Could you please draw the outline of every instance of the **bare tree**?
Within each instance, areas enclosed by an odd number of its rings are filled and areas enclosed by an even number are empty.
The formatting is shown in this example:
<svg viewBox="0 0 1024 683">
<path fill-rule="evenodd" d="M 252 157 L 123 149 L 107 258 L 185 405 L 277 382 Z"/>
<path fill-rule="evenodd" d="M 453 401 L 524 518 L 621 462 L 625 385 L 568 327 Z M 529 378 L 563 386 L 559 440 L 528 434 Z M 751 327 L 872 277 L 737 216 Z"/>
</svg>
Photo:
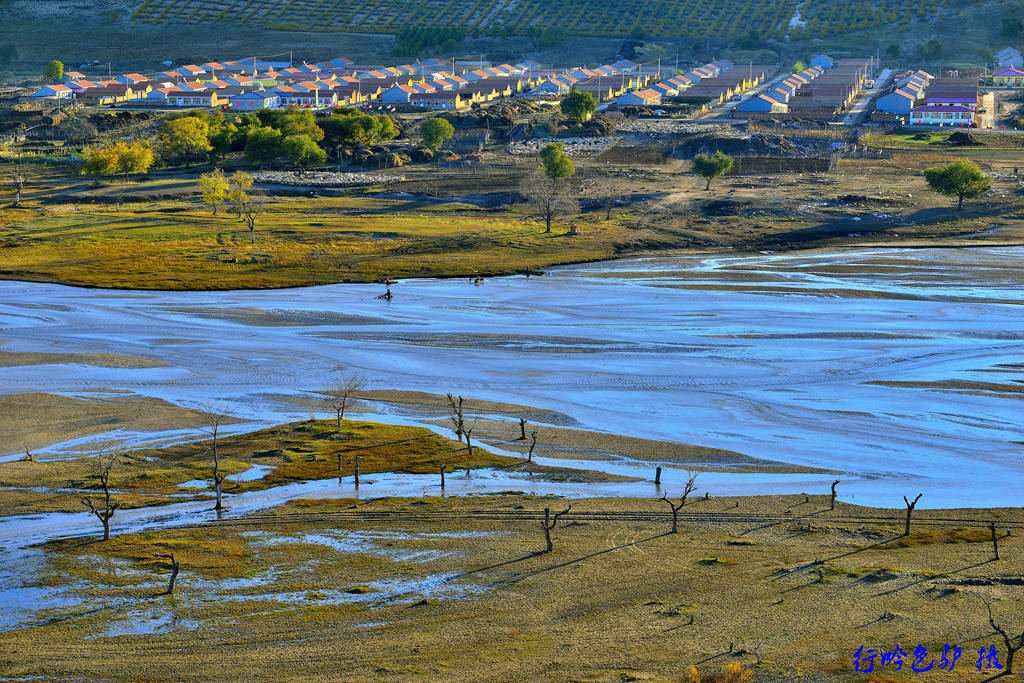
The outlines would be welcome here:
<svg viewBox="0 0 1024 683">
<path fill-rule="evenodd" d="M 1006 665 L 1004 675 L 1012 675 L 1015 653 L 1024 647 L 1024 630 L 1022 630 L 1021 635 L 1016 638 L 1016 642 L 1014 642 L 1014 638 L 1009 635 L 1006 630 L 996 623 L 992 614 L 991 603 L 987 602 L 988 614 L 989 622 L 992 628 L 1003 638 L 1007 651 Z"/>
<path fill-rule="evenodd" d="M 103 541 L 109 540 L 110 520 L 120 505 L 117 501 L 112 500 L 110 485 L 111 474 L 123 452 L 119 449 L 105 450 L 101 450 L 90 462 L 90 477 L 98 480 L 103 496 L 102 500 L 96 501 L 87 496 L 82 498 L 82 502 L 101 522 L 103 529 Z"/>
<path fill-rule="evenodd" d="M 544 532 L 546 544 L 546 548 L 545 552 L 551 552 L 553 549 L 550 533 L 556 526 L 559 518 L 568 513 L 571 509 L 571 503 L 566 509 L 559 513 L 556 513 L 551 519 L 549 508 L 544 508 L 544 519 L 541 525 Z"/>
<path fill-rule="evenodd" d="M 457 438 L 461 442 L 462 436 L 465 432 L 465 425 L 463 407 L 463 399 L 461 396 L 455 397 L 449 392 L 446 396 L 450 422 Z"/>
<path fill-rule="evenodd" d="M 528 462 L 532 462 L 532 457 L 535 447 L 537 443 L 537 431 L 531 431 L 531 443 L 529 448 L 528 457 Z"/>
<path fill-rule="evenodd" d="M 468 457 L 472 457 L 473 453 L 473 446 L 471 442 L 471 436 L 474 428 L 465 428 L 464 433 L 466 438 L 467 452 Z"/>
<path fill-rule="evenodd" d="M 360 483 L 359 478 L 359 455 L 357 451 L 354 456 L 354 486 L 358 488 Z"/>
<path fill-rule="evenodd" d="M 440 475 L 440 486 L 443 491 L 445 488 L 445 477 L 446 465 L 442 463 L 439 467 Z"/>
<path fill-rule="evenodd" d="M 164 594 L 167 595 L 172 595 L 174 590 L 175 581 L 179 572 L 180 564 L 173 553 L 173 552 L 165 555 L 158 555 L 158 556 L 169 560 L 171 569 L 171 573 L 169 578 L 168 587 Z"/>
<path fill-rule="evenodd" d="M 218 448 L 218 431 L 227 420 L 227 416 L 210 408 L 206 408 L 201 412 L 206 424 L 206 431 L 211 435 L 211 453 L 213 461 L 213 478 L 216 496 L 216 500 L 214 509 L 218 511 L 222 510 L 222 489 L 226 474 L 221 473 Z"/>
<path fill-rule="evenodd" d="M 525 425 L 527 424 L 527 420 L 523 418 L 519 418 L 519 422 L 520 430 L 521 434 L 518 440 L 526 440 Z"/>
<path fill-rule="evenodd" d="M 612 210 L 616 203 L 617 197 L 611 194 L 607 194 L 602 199 L 602 204 L 604 209 L 606 213 L 605 220 L 610 220 Z"/>
<path fill-rule="evenodd" d="M 545 233 L 550 233 L 552 220 L 558 216 L 578 213 L 579 209 L 573 189 L 566 183 L 555 183 L 541 174 L 528 176 L 521 186 L 521 193 L 539 216 L 545 221 Z"/>
<path fill-rule="evenodd" d="M 9 174 L 14 192 L 14 198 L 12 204 L 14 208 L 20 207 L 21 196 L 26 182 L 26 172 L 24 163 L 19 156 L 15 156 L 11 163 Z"/>
<path fill-rule="evenodd" d="M 833 481 L 831 485 L 831 494 L 830 509 L 833 510 L 835 509 L 836 498 L 837 496 L 836 488 L 840 481 L 838 478 L 837 480 Z"/>
<path fill-rule="evenodd" d="M 905 495 L 904 498 L 907 508 L 905 523 L 905 529 L 904 536 L 909 536 L 911 523 L 911 514 L 917 503 L 923 494 L 919 493 L 915 499 L 911 503 Z"/>
<path fill-rule="evenodd" d="M 995 521 L 991 519 L 989 526 L 991 533 L 991 538 L 993 546 L 994 560 L 999 560 L 1000 558 L 998 543 L 998 540 L 996 532 Z"/>
<path fill-rule="evenodd" d="M 250 233 L 250 237 L 251 245 L 255 246 L 254 233 L 257 220 L 265 211 L 266 207 L 266 201 L 264 197 L 260 195 L 254 194 L 239 201 L 238 206 L 240 217 L 245 224 Z"/>
<path fill-rule="evenodd" d="M 365 390 L 367 383 L 364 377 L 358 374 L 345 374 L 340 377 L 335 387 L 330 393 L 330 403 L 332 410 L 336 413 L 337 425 L 337 432 L 340 433 L 342 427 L 341 423 L 344 418 L 345 411 L 349 404 L 354 398 L 356 394 Z"/>
<path fill-rule="evenodd" d="M 686 500 L 690 493 L 694 491 L 696 487 L 695 483 L 697 476 L 695 473 L 688 473 L 688 478 L 686 482 L 678 505 L 676 505 L 664 495 L 659 499 L 669 505 L 672 513 L 672 528 L 671 533 L 677 533 L 678 529 L 678 513 L 685 505 Z"/>
</svg>

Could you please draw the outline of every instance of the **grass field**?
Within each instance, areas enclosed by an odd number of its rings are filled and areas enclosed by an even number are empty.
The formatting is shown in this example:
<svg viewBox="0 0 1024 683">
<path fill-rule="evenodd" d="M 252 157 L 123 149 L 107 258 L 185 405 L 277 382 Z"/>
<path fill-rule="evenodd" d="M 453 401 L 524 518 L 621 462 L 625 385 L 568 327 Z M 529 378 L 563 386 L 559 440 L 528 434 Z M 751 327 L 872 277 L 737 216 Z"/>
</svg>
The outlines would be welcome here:
<svg viewBox="0 0 1024 683">
<path fill-rule="evenodd" d="M 467 205 L 352 197 L 312 199 L 276 198 L 257 225 L 254 247 L 244 224 L 222 211 L 218 217 L 196 202 L 164 201 L 126 204 L 119 212 L 109 205 L 51 205 L 32 210 L 0 210 L 0 238 L 4 247 L 1 271 L 8 278 L 56 280 L 80 285 L 166 289 L 197 288 L 203 289 L 299 286 L 344 281 L 369 282 L 401 277 L 515 273 L 556 263 L 611 258 L 630 236 L 621 222 L 586 223 L 586 238 L 567 237 L 564 223 L 551 234 L 544 234 L 543 225 L 520 214 L 492 213 Z"/>
<path fill-rule="evenodd" d="M 986 601 L 1004 627 L 1020 629 L 1016 578 L 1023 569 L 1020 543 L 1021 511 L 920 511 L 910 537 L 903 537 L 900 512 L 843 504 L 830 512 L 826 495 L 699 499 L 683 508 L 679 533 L 672 534 L 665 504 L 652 499 L 579 499 L 552 532 L 554 551 L 546 554 L 539 524 L 544 507 L 562 511 L 567 501 L 510 494 L 495 497 L 298 501 L 256 517 L 116 536 L 106 543 L 75 540 L 47 544 L 32 582 L 62 603 L 34 613 L 33 626 L 0 634 L 0 674 L 10 677 L 171 679 L 338 678 L 355 681 L 406 678 L 459 681 L 500 680 L 684 680 L 691 664 L 706 676 L 740 665 L 761 680 L 864 681 L 852 666 L 857 648 L 913 653 L 920 644 L 938 661 L 946 645 L 963 650 L 953 673 L 937 669 L 919 675 L 876 664 L 873 681 L 981 681 L 974 668 L 978 649 L 996 644 L 1003 659 L 1004 646 L 987 622 Z M 174 596 L 165 596 L 168 551 L 182 563 Z M 1003 560 L 993 561 L 986 520 L 996 518 Z"/>
<path fill-rule="evenodd" d="M 638 168 L 599 160 L 584 164 L 577 179 L 582 199 L 599 203 L 610 194 L 619 200 L 608 220 L 603 209 L 592 203 L 587 212 L 557 218 L 550 235 L 528 205 L 507 199 L 526 173 L 522 169 L 450 170 L 411 165 L 388 190 L 315 197 L 275 195 L 272 187 L 266 213 L 258 218 L 253 245 L 245 225 L 223 207 L 217 217 L 196 196 L 195 175 L 172 171 L 145 180 L 94 187 L 59 167 L 43 165 L 34 173 L 21 208 L 0 207 L 0 277 L 87 286 L 156 289 L 233 289 L 287 287 L 343 282 L 371 282 L 410 277 L 462 277 L 522 273 L 557 264 L 591 261 L 671 249 L 785 249 L 873 244 L 900 246 L 1019 243 L 1024 231 L 1016 178 L 997 178 L 993 191 L 955 211 L 949 199 L 928 192 L 920 175 L 923 168 L 963 156 L 980 161 L 986 170 L 1012 171 L 1024 154 L 1007 149 L 926 147 L 895 151 L 888 159 L 843 159 L 835 173 L 726 176 L 706 192 L 683 160 Z M 460 201 L 468 195 L 499 200 L 492 209 Z M 998 238 L 972 237 L 998 227 Z M 572 223 L 582 226 L 581 235 L 568 235 Z M 113 201 L 119 193 L 125 198 L 118 211 Z M 854 203 L 840 198 L 863 197 Z"/>
</svg>

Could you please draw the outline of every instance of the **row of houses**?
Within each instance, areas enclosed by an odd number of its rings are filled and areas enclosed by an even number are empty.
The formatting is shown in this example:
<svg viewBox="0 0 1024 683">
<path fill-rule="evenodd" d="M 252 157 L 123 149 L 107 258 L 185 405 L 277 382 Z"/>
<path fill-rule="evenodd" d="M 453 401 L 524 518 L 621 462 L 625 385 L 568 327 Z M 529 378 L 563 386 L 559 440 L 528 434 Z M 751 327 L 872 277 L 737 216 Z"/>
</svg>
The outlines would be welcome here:
<svg viewBox="0 0 1024 683">
<path fill-rule="evenodd" d="M 228 107 L 243 110 L 294 105 L 306 108 L 323 109 L 339 106 L 355 106 L 374 99 L 391 104 L 403 103 L 428 109 L 457 109 L 527 92 L 543 81 L 544 76 L 536 62 L 486 66 L 480 64 L 456 74 L 454 70 L 444 70 L 452 63 L 434 59 L 418 62 L 414 65 L 359 67 L 344 59 L 297 66 L 251 59 L 183 66 L 150 76 L 135 73 L 123 74 L 111 80 L 94 82 L 77 72 L 67 72 L 64 83 L 41 87 L 29 99 L 75 100 L 94 105 L 132 103 L 168 107 Z M 573 82 L 591 75 L 610 77 L 638 64 L 621 62 L 592 70 L 580 69 Z M 630 79 L 627 87 L 636 85 Z"/>
<path fill-rule="evenodd" d="M 86 104 L 103 105 L 127 103 L 164 107 L 220 107 L 244 111 L 293 105 L 313 109 L 327 109 L 339 106 L 359 106 L 371 101 L 393 106 L 404 105 L 434 110 L 455 110 L 505 97 L 522 96 L 557 99 L 574 90 L 589 92 L 600 102 L 616 100 L 618 104 L 659 105 L 663 98 L 682 95 L 722 101 L 761 82 L 770 67 L 735 70 L 730 62 L 718 59 L 687 72 L 660 80 L 629 59 L 594 67 L 577 67 L 560 72 L 542 71 L 539 64 L 527 60 L 516 64 L 471 64 L 457 73 L 456 62 L 432 59 L 396 66 L 359 66 L 344 58 L 314 64 L 295 64 L 249 59 L 186 65 L 151 75 L 126 73 L 105 81 L 92 81 L 76 71 L 66 73 L 65 83 L 42 87 L 29 98 L 76 100 Z"/>
<path fill-rule="evenodd" d="M 976 122 L 979 96 L 979 88 L 977 78 L 936 78 L 921 69 L 898 74 L 895 78 L 892 91 L 876 100 L 875 111 L 872 115 L 872 120 L 891 121 L 914 125 L 937 125 L 970 126 Z"/>
<path fill-rule="evenodd" d="M 858 59 L 836 60 L 826 55 L 817 55 L 811 59 L 810 66 L 801 71 L 792 73 L 771 87 L 739 104 L 733 111 L 733 115 L 739 118 L 795 118 L 829 120 L 841 114 L 856 100 L 871 72 L 871 61 Z"/>
<path fill-rule="evenodd" d="M 672 76 L 642 89 L 626 93 L 618 97 L 615 102 L 619 106 L 658 106 L 667 98 L 681 97 L 692 102 L 702 102 L 706 106 L 714 106 L 723 103 L 734 96 L 758 85 L 771 73 L 775 71 L 774 67 L 749 65 L 735 69 L 733 64 L 725 60 L 716 60 L 685 73 Z"/>
</svg>

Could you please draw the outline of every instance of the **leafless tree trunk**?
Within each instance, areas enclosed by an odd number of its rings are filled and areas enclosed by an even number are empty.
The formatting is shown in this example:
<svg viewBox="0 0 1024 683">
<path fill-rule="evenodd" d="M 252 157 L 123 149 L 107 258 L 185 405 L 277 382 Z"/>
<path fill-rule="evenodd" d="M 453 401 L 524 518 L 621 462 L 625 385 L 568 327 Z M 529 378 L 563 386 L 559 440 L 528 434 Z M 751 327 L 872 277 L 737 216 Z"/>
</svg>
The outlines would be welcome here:
<svg viewBox="0 0 1024 683">
<path fill-rule="evenodd" d="M 439 470 L 440 468 L 440 481 L 441 489 L 444 490 L 445 488 L 445 477 L 446 465 L 441 464 Z"/>
<path fill-rule="evenodd" d="M 528 462 L 532 462 L 532 457 L 537 441 L 537 431 L 531 431 L 531 443 L 529 448 L 528 457 Z"/>
<path fill-rule="evenodd" d="M 171 570 L 171 574 L 169 578 L 168 588 L 164 594 L 169 595 L 173 594 L 175 582 L 179 571 L 180 566 L 173 553 L 165 555 L 159 555 L 158 557 L 167 558 L 170 562 Z"/>
<path fill-rule="evenodd" d="M 994 520 L 992 520 L 989 525 L 991 533 L 991 538 L 993 546 L 994 560 L 999 560 L 1000 558 L 998 543 L 995 524 Z"/>
<path fill-rule="evenodd" d="M 549 508 L 544 508 L 544 520 L 541 524 L 545 536 L 546 546 L 545 552 L 551 552 L 553 549 L 553 545 L 551 540 L 550 531 L 554 529 L 557 524 L 559 518 L 567 513 L 571 510 L 571 503 L 564 511 L 555 514 L 553 518 L 551 518 Z"/>
<path fill-rule="evenodd" d="M 905 529 L 904 536 L 909 536 L 911 523 L 911 514 L 917 503 L 923 494 L 919 493 L 913 502 L 909 501 L 905 495 L 904 498 L 907 508 L 905 523 Z"/>
<path fill-rule="evenodd" d="M 251 245 L 255 246 L 254 235 L 255 226 L 259 217 L 265 210 L 265 201 L 260 195 L 253 195 L 245 198 L 239 205 L 240 216 L 250 233 L 250 237 Z"/>
<path fill-rule="evenodd" d="M 26 180 L 26 176 L 23 162 L 19 157 L 15 157 L 12 163 L 12 167 L 10 173 L 11 181 L 15 192 L 12 206 L 16 208 L 20 207 L 20 203 L 23 190 Z"/>
<path fill-rule="evenodd" d="M 359 478 L 359 456 L 357 452 L 354 456 L 354 483 L 355 487 L 358 487 L 360 483 Z"/>
<path fill-rule="evenodd" d="M 663 501 L 669 505 L 672 513 L 672 528 L 671 533 L 675 534 L 678 530 L 678 511 L 685 505 L 685 493 L 684 496 L 680 501 L 678 506 L 666 497 L 668 496 L 663 496 L 659 500 Z"/>
<path fill-rule="evenodd" d="M 350 375 L 342 375 L 335 387 L 330 393 L 330 403 L 332 410 L 336 413 L 337 427 L 337 432 L 340 434 L 345 411 L 349 404 L 356 394 L 365 390 L 367 384 L 365 378 L 357 374 Z"/>
<path fill-rule="evenodd" d="M 110 491 L 110 483 L 111 473 L 122 453 L 121 449 L 114 449 L 109 452 L 102 450 L 95 456 L 90 464 L 91 468 L 91 476 L 98 480 L 103 493 L 103 497 L 99 504 L 90 497 L 82 497 L 82 502 L 101 522 L 103 530 L 103 541 L 109 540 L 110 534 L 110 520 L 119 507 L 119 503 L 112 500 L 112 495 Z"/>
<path fill-rule="evenodd" d="M 571 214 L 578 212 L 578 204 L 574 193 L 566 182 L 555 182 L 539 173 L 526 179 L 522 185 L 521 192 L 536 212 L 545 222 L 545 233 L 550 233 L 552 220 L 559 215 Z"/>
<path fill-rule="evenodd" d="M 519 418 L 519 423 L 521 434 L 518 440 L 526 440 L 525 425 L 527 424 L 527 420 L 523 418 Z"/>
<path fill-rule="evenodd" d="M 1003 638 L 1007 651 L 1006 665 L 1004 675 L 1011 675 L 1014 673 L 1013 668 L 1015 653 L 1024 647 L 1024 631 L 1016 638 L 1016 642 L 1004 629 L 995 622 L 991 608 L 991 603 L 985 602 L 988 609 L 989 624 Z"/>
<path fill-rule="evenodd" d="M 835 504 L 837 495 L 836 488 L 841 481 L 837 479 L 838 480 L 833 481 L 831 487 L 831 496 L 830 509 L 833 510 L 835 509 Z"/>
<path fill-rule="evenodd" d="M 465 428 L 463 406 L 463 399 L 461 395 L 456 398 L 450 392 L 446 396 L 450 422 L 457 438 L 461 443 Z"/>
<path fill-rule="evenodd" d="M 473 429 L 469 428 L 464 430 L 465 436 L 466 437 L 467 453 L 470 458 L 473 454 L 473 446 L 471 442 L 471 436 Z"/>
<path fill-rule="evenodd" d="M 657 466 L 656 469 L 655 484 L 660 486 L 661 480 L 662 466 Z"/>
<path fill-rule="evenodd" d="M 223 483 L 227 475 L 222 473 L 220 467 L 218 445 L 218 434 L 220 427 L 227 421 L 227 416 L 210 408 L 205 408 L 202 413 L 206 423 L 206 429 L 211 437 L 211 451 L 213 462 L 213 478 L 216 496 L 216 500 L 214 509 L 218 511 L 222 510 L 222 493 Z"/>
<path fill-rule="evenodd" d="M 608 195 L 603 198 L 603 203 L 606 213 L 605 220 L 610 220 L 611 216 L 611 212 L 615 205 L 616 197 L 613 195 Z"/>
</svg>

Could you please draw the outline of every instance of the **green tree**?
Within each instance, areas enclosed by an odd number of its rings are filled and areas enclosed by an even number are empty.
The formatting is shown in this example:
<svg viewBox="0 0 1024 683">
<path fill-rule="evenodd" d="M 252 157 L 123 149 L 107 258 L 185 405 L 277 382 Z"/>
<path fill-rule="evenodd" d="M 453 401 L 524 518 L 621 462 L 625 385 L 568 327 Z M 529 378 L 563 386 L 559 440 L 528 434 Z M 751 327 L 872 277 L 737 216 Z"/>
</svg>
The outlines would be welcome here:
<svg viewBox="0 0 1024 683">
<path fill-rule="evenodd" d="M 155 156 L 151 147 L 147 144 L 137 141 L 130 144 L 120 143 L 115 144 L 117 159 L 117 172 L 124 174 L 126 181 L 130 173 L 141 174 L 148 172 L 155 162 Z"/>
<path fill-rule="evenodd" d="M 435 152 L 440 149 L 444 142 L 450 139 L 454 134 L 454 129 L 450 122 L 442 118 L 438 117 L 425 120 L 420 125 L 420 131 L 426 146 Z"/>
<path fill-rule="evenodd" d="M 924 175 L 930 189 L 937 193 L 958 198 L 958 211 L 962 209 L 963 199 L 974 199 L 991 188 L 991 178 L 985 175 L 977 165 L 965 159 L 961 159 L 945 165 L 929 168 L 924 171 Z"/>
<path fill-rule="evenodd" d="M 303 134 L 284 137 L 281 142 L 282 150 L 296 168 L 304 169 L 312 165 L 323 163 L 326 158 L 324 151 L 308 136 Z"/>
<path fill-rule="evenodd" d="M 252 175 L 243 171 L 236 171 L 229 180 L 228 201 L 233 205 L 240 218 L 241 217 L 245 206 L 249 199 L 249 194 L 254 184 L 254 179 Z"/>
<path fill-rule="evenodd" d="M 160 137 L 160 142 L 163 155 L 167 158 L 177 157 L 185 159 L 185 168 L 189 168 L 193 159 L 205 155 L 212 150 L 209 138 L 209 125 L 207 121 L 197 116 L 186 116 L 180 118 L 165 120 L 162 124 L 162 131 Z"/>
<path fill-rule="evenodd" d="M 249 130 L 245 147 L 245 156 L 250 163 L 258 165 L 262 168 L 268 163 L 272 162 L 281 155 L 281 135 L 279 131 L 270 127 L 265 126 Z"/>
<path fill-rule="evenodd" d="M 45 66 L 42 76 L 42 81 L 45 83 L 58 83 L 63 79 L 64 73 L 64 64 L 58 60 L 52 60 Z"/>
<path fill-rule="evenodd" d="M 400 131 L 395 125 L 392 119 L 387 114 L 379 114 L 374 117 L 378 124 L 379 133 L 378 134 L 380 140 L 391 140 L 399 136 Z"/>
<path fill-rule="evenodd" d="M 318 122 L 324 134 L 323 143 L 326 148 L 333 151 L 336 158 L 339 147 L 361 144 L 372 144 L 380 139 L 392 139 L 389 137 L 385 138 L 382 133 L 382 121 L 385 120 L 390 124 L 390 128 L 394 129 L 394 125 L 386 115 L 372 116 L 350 109 L 346 109 Z M 397 136 L 397 128 L 393 131 Z"/>
<path fill-rule="evenodd" d="M 802 61 L 797 61 L 793 67 L 793 73 L 799 73 L 803 71 L 807 68 L 805 63 Z"/>
<path fill-rule="evenodd" d="M 693 157 L 692 162 L 692 172 L 696 175 L 707 180 L 706 190 L 710 190 L 710 184 L 712 180 L 724 175 L 730 171 L 734 164 L 734 159 L 717 150 L 715 153 L 709 156 L 704 154 L 698 154 Z"/>
<path fill-rule="evenodd" d="M 1006 14 L 1001 18 L 1000 29 L 1000 35 L 1009 38 L 1018 38 L 1024 31 L 1024 23 L 1017 16 L 1010 14 Z"/>
<path fill-rule="evenodd" d="M 550 143 L 540 153 L 542 164 L 542 169 L 545 175 L 554 182 L 574 175 L 576 171 L 575 165 L 564 152 L 564 147 L 562 143 Z"/>
<path fill-rule="evenodd" d="M 580 122 L 586 121 L 589 117 L 596 109 L 598 103 L 592 94 L 584 91 L 574 90 L 567 95 L 560 103 L 560 109 L 564 115 Z"/>
<path fill-rule="evenodd" d="M 991 48 L 985 47 L 984 46 L 975 49 L 975 54 L 983 63 L 987 63 L 992 62 L 994 58 L 994 54 Z"/>
<path fill-rule="evenodd" d="M 213 152 L 217 158 L 222 158 L 235 149 L 243 136 L 235 124 L 231 123 L 226 123 L 210 131 L 209 139 Z"/>
<path fill-rule="evenodd" d="M 211 172 L 201 175 L 199 181 L 199 187 L 203 202 L 209 204 L 213 207 L 213 216 L 217 215 L 219 204 L 224 202 L 228 197 L 230 189 L 229 181 L 222 171 L 218 168 Z"/>
<path fill-rule="evenodd" d="M 284 110 L 280 118 L 280 123 L 277 127 L 281 134 L 282 138 L 297 135 L 305 135 L 315 142 L 323 141 L 324 133 L 317 124 L 316 119 L 312 111 L 300 109 L 293 105 Z"/>
<path fill-rule="evenodd" d="M 928 41 L 921 49 L 921 55 L 924 60 L 928 62 L 935 62 L 943 55 L 944 49 L 942 42 L 934 38 Z"/>
<path fill-rule="evenodd" d="M 116 175 L 118 166 L 116 152 L 113 147 L 105 147 L 100 149 L 88 150 L 85 153 L 85 163 L 81 172 L 84 175 L 105 176 Z"/>
<path fill-rule="evenodd" d="M 120 142 L 99 149 L 87 151 L 85 164 L 81 173 L 88 175 L 109 176 L 124 174 L 126 181 L 130 173 L 145 173 L 150 169 L 155 160 L 152 148 L 141 142 L 126 143 Z"/>
<path fill-rule="evenodd" d="M 893 58 L 897 58 L 901 56 L 901 48 L 899 44 L 894 43 L 887 46 L 886 51 L 887 56 Z"/>
<path fill-rule="evenodd" d="M 0 66 L 8 66 L 18 59 L 18 52 L 16 46 L 12 43 L 7 43 L 0 46 Z"/>
</svg>

